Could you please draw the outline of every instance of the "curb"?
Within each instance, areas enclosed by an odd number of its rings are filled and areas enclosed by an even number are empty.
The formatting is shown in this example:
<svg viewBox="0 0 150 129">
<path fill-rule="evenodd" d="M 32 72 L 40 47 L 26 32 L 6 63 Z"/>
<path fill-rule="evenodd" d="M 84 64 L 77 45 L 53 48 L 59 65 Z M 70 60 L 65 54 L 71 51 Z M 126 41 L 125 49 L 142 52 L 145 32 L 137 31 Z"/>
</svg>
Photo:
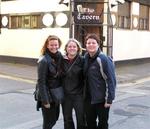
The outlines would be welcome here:
<svg viewBox="0 0 150 129">
<path fill-rule="evenodd" d="M 11 79 L 14 80 L 18 80 L 29 83 L 34 84 L 36 84 L 36 80 L 38 79 L 33 79 L 25 77 L 18 76 L 13 74 L 8 74 L 1 72 L 0 73 L 0 77 L 5 78 Z M 150 77 L 149 76 L 145 76 L 143 77 L 139 77 L 132 79 L 134 78 L 127 80 L 121 80 L 119 81 L 118 79 L 117 84 L 120 88 L 120 85 L 122 87 L 123 86 L 127 86 L 129 83 L 129 85 L 134 84 L 148 80 L 150 80 Z"/>
<path fill-rule="evenodd" d="M 33 79 L 29 78 L 31 79 L 27 78 L 18 76 L 12 75 L 1 73 L 0 72 L 0 77 L 14 80 L 18 80 L 29 83 L 34 84 L 36 84 L 36 79 Z"/>
</svg>

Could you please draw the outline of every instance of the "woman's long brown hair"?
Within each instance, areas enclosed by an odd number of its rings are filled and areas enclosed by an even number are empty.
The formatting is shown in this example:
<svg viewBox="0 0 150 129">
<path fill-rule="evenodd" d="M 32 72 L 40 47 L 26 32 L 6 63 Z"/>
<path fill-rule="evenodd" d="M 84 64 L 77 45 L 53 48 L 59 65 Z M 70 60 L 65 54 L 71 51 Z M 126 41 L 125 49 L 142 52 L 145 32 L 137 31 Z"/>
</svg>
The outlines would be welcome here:
<svg viewBox="0 0 150 129">
<path fill-rule="evenodd" d="M 54 40 L 58 40 L 59 44 L 59 49 L 62 44 L 61 40 L 59 40 L 61 39 L 54 35 L 49 35 L 46 40 L 41 50 L 41 54 L 44 55 L 46 51 L 48 43 L 50 42 L 48 41 Z"/>
</svg>

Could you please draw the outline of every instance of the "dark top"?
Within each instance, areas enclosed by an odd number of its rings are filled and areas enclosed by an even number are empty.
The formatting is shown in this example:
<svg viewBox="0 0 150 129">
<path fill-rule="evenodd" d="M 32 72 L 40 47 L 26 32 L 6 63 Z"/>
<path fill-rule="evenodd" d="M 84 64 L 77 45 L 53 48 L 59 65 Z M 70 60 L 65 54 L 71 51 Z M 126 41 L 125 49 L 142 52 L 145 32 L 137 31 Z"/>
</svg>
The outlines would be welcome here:
<svg viewBox="0 0 150 129">
<path fill-rule="evenodd" d="M 38 61 L 38 82 L 40 97 L 41 100 L 40 101 L 44 103 L 49 103 L 53 102 L 51 95 L 49 94 L 50 90 L 50 89 L 58 87 L 61 85 L 61 77 L 60 79 L 61 73 L 61 66 L 62 56 L 60 52 L 58 52 L 55 54 L 49 53 L 51 52 L 46 51 L 45 55 Z"/>
<path fill-rule="evenodd" d="M 112 103 L 113 99 L 114 101 L 115 96 L 116 80 L 114 68 L 108 58 L 108 57 L 103 54 L 99 54 L 100 52 L 100 50 L 98 50 L 96 54 L 92 57 L 88 56 L 90 55 L 88 54 L 85 55 L 84 72 L 85 80 L 86 90 L 85 97 L 90 99 L 92 104 L 101 103 L 108 101 L 106 102 L 108 103 Z M 100 66 L 97 61 L 97 57 L 99 56 L 100 57 L 102 62 L 103 68 L 104 73 L 107 75 L 107 81 L 105 81 L 102 75 L 100 70 Z"/>
<path fill-rule="evenodd" d="M 63 85 L 65 94 L 82 94 L 83 92 L 83 57 L 82 57 L 79 55 L 77 55 L 74 60 L 69 60 L 68 58 L 64 58 L 63 61 L 63 71 L 64 75 L 63 78 L 62 82 L 63 80 Z M 71 66 L 71 70 L 70 68 Z"/>
</svg>

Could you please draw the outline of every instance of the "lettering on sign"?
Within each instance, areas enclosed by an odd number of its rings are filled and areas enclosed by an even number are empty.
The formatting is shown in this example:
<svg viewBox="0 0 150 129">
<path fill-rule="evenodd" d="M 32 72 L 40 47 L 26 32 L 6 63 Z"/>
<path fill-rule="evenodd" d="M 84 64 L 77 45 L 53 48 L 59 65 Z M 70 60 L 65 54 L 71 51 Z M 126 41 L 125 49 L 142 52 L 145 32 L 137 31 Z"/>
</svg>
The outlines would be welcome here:
<svg viewBox="0 0 150 129">
<path fill-rule="evenodd" d="M 100 20 L 100 17 L 95 15 L 87 15 L 81 14 L 83 15 L 79 14 L 77 16 L 78 21 L 79 20 Z"/>
<path fill-rule="evenodd" d="M 82 24 L 96 24 L 100 23 L 100 16 L 99 15 L 89 14 L 83 14 L 77 13 L 75 16 L 75 23 Z"/>
<path fill-rule="evenodd" d="M 74 12 L 74 17 L 75 23 L 80 24 L 98 24 L 102 23 L 102 17 L 101 16 L 102 12 L 99 12 L 99 13 L 94 10 L 96 9 L 90 8 L 86 8 L 84 7 L 80 4 L 78 4 L 76 8 L 78 9 Z"/>
</svg>

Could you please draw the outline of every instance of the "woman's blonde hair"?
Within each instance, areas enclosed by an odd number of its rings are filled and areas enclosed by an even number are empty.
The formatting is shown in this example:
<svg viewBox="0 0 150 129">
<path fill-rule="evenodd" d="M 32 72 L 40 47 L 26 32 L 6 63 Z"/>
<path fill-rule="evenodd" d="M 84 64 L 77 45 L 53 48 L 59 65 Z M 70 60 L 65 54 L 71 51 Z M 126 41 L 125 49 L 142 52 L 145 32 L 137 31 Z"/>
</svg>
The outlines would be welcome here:
<svg viewBox="0 0 150 129">
<path fill-rule="evenodd" d="M 44 44 L 41 50 L 41 54 L 44 55 L 46 51 L 48 43 L 50 42 L 48 41 L 54 40 L 58 40 L 59 44 L 59 49 L 62 44 L 62 43 L 60 39 L 61 38 L 56 37 L 58 36 L 53 35 L 49 35 L 44 43 Z"/>
<path fill-rule="evenodd" d="M 67 47 L 70 42 L 72 42 L 76 43 L 76 44 L 78 48 L 78 49 L 77 53 L 80 54 L 82 53 L 82 48 L 80 42 L 73 38 L 70 38 L 66 44 L 65 47 L 65 51 L 67 54 Z"/>
</svg>

